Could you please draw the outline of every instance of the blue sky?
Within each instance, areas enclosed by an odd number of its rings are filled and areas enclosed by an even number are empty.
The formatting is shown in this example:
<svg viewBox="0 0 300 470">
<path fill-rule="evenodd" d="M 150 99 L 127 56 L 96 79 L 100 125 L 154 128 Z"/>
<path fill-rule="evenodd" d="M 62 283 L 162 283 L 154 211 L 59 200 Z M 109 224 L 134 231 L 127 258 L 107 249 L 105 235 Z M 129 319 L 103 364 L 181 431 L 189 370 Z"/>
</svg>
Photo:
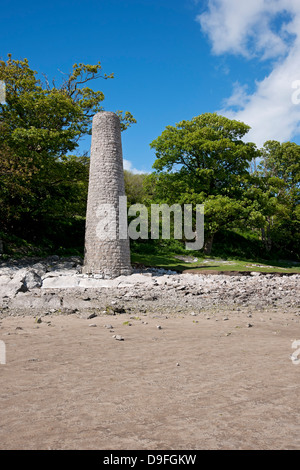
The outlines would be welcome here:
<svg viewBox="0 0 300 470">
<path fill-rule="evenodd" d="M 292 84 L 300 79 L 300 0 L 253 0 L 249 2 L 238 0 L 121 0 L 54 1 L 45 3 L 30 0 L 26 2 L 1 0 L 0 55 L 4 60 L 9 52 L 16 59 L 28 58 L 30 67 L 60 81 L 61 72 L 69 73 L 74 62 L 94 64 L 101 60 L 104 74 L 114 72 L 114 80 L 99 80 L 92 85 L 94 89 L 102 90 L 105 95 L 104 108 L 109 111 L 130 110 L 138 122 L 122 134 L 124 166 L 135 171 L 150 171 L 156 156 L 148 145 L 168 126 L 206 112 L 216 112 L 244 122 L 252 127 L 248 140 L 254 141 L 259 147 L 268 139 L 299 141 L 300 104 L 292 100 Z M 79 151 L 90 150 L 90 137 L 81 142 Z"/>
</svg>

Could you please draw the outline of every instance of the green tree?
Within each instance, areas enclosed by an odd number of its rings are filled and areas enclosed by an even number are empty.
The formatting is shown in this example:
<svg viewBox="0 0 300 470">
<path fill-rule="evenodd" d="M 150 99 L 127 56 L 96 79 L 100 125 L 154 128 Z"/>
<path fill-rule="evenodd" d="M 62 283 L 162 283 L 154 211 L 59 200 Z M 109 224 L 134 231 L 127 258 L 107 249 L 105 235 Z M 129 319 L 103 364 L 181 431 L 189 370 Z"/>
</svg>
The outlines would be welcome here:
<svg viewBox="0 0 300 470">
<path fill-rule="evenodd" d="M 138 203 L 143 203 L 144 199 L 146 196 L 146 192 L 144 182 L 147 174 L 135 174 L 127 170 L 124 170 L 125 194 L 126 192 L 127 200 L 128 204 L 130 205 Z"/>
<path fill-rule="evenodd" d="M 223 228 L 227 228 L 238 222 L 248 220 L 251 209 L 244 200 L 245 189 L 249 184 L 250 177 L 249 170 L 250 162 L 259 154 L 254 143 L 246 143 L 242 140 L 251 127 L 241 122 L 232 120 L 214 113 L 206 113 L 187 121 L 180 122 L 174 126 L 168 126 L 162 134 L 149 145 L 155 150 L 157 158 L 153 166 L 156 171 L 150 178 L 150 183 L 154 188 L 154 193 L 157 198 L 165 202 L 190 203 L 205 205 L 205 252 L 209 253 L 212 247 L 214 235 Z"/>
<path fill-rule="evenodd" d="M 14 60 L 9 54 L 7 61 L 0 60 L 0 79 L 5 83 L 6 91 L 5 103 L 0 103 L 0 194 L 2 227 L 7 231 L 36 231 L 37 227 L 50 226 L 49 221 L 66 219 L 70 220 L 77 216 L 84 217 L 88 174 L 88 158 L 71 155 L 77 148 L 82 137 L 91 133 L 92 118 L 94 114 L 102 110 L 104 95 L 102 91 L 95 91 L 87 86 L 88 82 L 101 78 L 105 80 L 113 78 L 113 74 L 103 74 L 100 62 L 95 65 L 74 64 L 70 73 L 66 74 L 59 85 L 45 77 L 42 81 L 37 76 L 37 72 L 31 69 L 27 60 Z M 130 112 L 116 111 L 120 118 L 122 131 L 136 121 Z"/>
<path fill-rule="evenodd" d="M 281 143 L 277 141 L 267 141 L 261 151 L 262 159 L 259 166 L 259 175 L 271 192 L 276 209 L 266 218 L 264 226 L 262 228 L 262 236 L 263 240 L 268 240 L 269 250 L 274 243 L 278 251 L 291 253 L 294 257 L 299 257 L 300 247 L 300 146 L 293 142 L 289 142 Z"/>
<path fill-rule="evenodd" d="M 293 142 L 288 142 L 282 143 L 273 140 L 265 142 L 262 151 L 262 161 L 260 165 L 260 169 L 263 170 L 264 174 L 270 176 L 279 178 L 284 181 L 287 189 L 292 190 L 299 190 L 300 182 L 300 146 Z"/>
<path fill-rule="evenodd" d="M 168 126 L 162 134 L 149 145 L 155 150 L 156 158 L 153 168 L 159 172 L 164 171 L 174 171 L 189 175 L 190 182 L 208 195 L 213 194 L 228 193 L 228 189 L 236 182 L 235 177 L 248 174 L 250 161 L 258 154 L 254 143 L 245 143 L 242 139 L 250 129 L 246 124 L 220 116 L 215 113 L 206 113 L 187 121 L 180 122 L 174 126 Z"/>
</svg>

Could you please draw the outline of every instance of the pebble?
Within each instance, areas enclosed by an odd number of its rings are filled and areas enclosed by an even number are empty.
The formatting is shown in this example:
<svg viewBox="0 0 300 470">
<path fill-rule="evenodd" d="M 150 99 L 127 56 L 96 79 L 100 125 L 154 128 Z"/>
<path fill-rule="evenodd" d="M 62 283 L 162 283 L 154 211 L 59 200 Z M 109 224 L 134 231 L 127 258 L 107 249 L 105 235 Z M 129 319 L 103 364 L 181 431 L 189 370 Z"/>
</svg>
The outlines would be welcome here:
<svg viewBox="0 0 300 470">
<path fill-rule="evenodd" d="M 124 341 L 124 338 L 120 335 L 113 335 L 113 338 L 119 341 Z"/>
<path fill-rule="evenodd" d="M 91 319 L 97 317 L 97 314 L 95 313 L 90 314 L 87 318 L 87 319 Z"/>
<path fill-rule="evenodd" d="M 84 318 L 90 319 L 102 314 L 111 315 L 128 312 L 129 308 L 119 307 L 119 302 L 125 300 L 130 301 L 132 296 L 133 308 L 138 308 L 140 312 L 151 307 L 142 303 L 146 298 L 157 301 L 153 307 L 157 307 L 163 311 L 165 307 L 171 311 L 174 305 L 174 293 L 176 297 L 176 312 L 182 311 L 194 316 L 216 305 L 222 313 L 222 308 L 225 304 L 228 311 L 235 310 L 243 313 L 245 307 L 251 307 L 253 312 L 261 312 L 267 307 L 274 309 L 280 307 L 284 311 L 295 310 L 300 307 L 300 294 L 299 287 L 300 273 L 290 276 L 264 275 L 254 272 L 250 275 L 244 276 L 230 276 L 220 275 L 216 276 L 196 274 L 180 274 L 166 270 L 138 268 L 133 275 L 117 280 L 103 280 L 99 277 L 99 288 L 108 287 L 107 291 L 99 293 L 99 297 L 93 294 L 88 290 L 82 292 L 81 287 L 89 285 L 89 277 L 78 273 L 82 259 L 65 259 L 53 256 L 33 263 L 29 260 L 3 260 L 0 264 L 0 307 L 3 311 L 1 315 L 17 315 L 22 310 L 30 312 L 35 317 L 44 311 L 51 313 L 70 311 L 75 312 L 87 308 Z M 36 269 L 41 277 L 42 283 L 40 288 L 36 287 L 30 295 L 31 287 L 23 282 L 24 274 L 31 273 Z M 97 276 L 91 278 L 93 288 L 98 285 Z M 59 288 L 59 296 L 51 296 L 52 290 Z M 82 307 L 83 300 L 90 300 L 86 307 Z M 69 289 L 74 287 L 74 295 L 69 296 Z M 110 309 L 104 310 L 107 300 L 110 305 Z M 66 295 L 68 307 L 64 307 L 64 299 Z M 103 311 L 98 310 L 102 303 Z M 24 296 L 25 286 L 28 293 Z M 250 319 L 251 312 L 246 316 Z M 57 279 L 62 282 L 56 284 Z M 127 291 L 128 298 L 124 297 Z"/>
</svg>

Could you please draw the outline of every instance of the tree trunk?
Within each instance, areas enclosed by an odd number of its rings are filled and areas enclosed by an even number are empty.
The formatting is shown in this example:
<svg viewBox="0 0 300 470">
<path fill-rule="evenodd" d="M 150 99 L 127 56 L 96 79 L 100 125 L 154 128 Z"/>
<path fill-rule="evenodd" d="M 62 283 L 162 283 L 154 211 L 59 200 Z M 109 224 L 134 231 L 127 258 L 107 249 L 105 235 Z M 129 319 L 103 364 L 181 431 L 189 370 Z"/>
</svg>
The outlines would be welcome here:
<svg viewBox="0 0 300 470">
<path fill-rule="evenodd" d="M 272 247 L 272 242 L 270 230 L 271 225 L 269 219 L 266 229 L 264 228 L 261 229 L 262 239 L 263 242 L 266 250 L 268 252 L 270 252 Z"/>
<path fill-rule="evenodd" d="M 212 250 L 213 241 L 214 237 L 214 233 L 209 235 L 204 244 L 204 246 L 203 250 L 205 255 L 210 255 Z"/>
</svg>

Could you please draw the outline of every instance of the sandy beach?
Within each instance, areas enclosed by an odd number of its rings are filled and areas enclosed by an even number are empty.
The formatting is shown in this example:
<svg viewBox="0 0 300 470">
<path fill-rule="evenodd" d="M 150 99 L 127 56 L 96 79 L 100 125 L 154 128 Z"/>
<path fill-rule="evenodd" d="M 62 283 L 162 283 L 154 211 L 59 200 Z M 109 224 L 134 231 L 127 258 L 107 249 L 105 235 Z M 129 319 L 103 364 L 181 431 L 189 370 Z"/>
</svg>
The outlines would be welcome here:
<svg viewBox="0 0 300 470">
<path fill-rule="evenodd" d="M 6 345 L 6 364 L 0 364 L 1 387 L 0 394 L 0 449 L 146 449 L 150 450 L 191 449 L 300 449 L 299 423 L 300 365 L 291 359 L 293 341 L 300 338 L 299 317 L 294 310 L 285 312 L 275 309 L 230 311 L 219 308 L 192 313 L 157 313 L 150 311 L 139 315 L 126 313 L 112 315 L 98 314 L 92 318 L 80 315 L 80 311 L 72 314 L 18 315 L 3 315 L 0 324 L 0 338 Z"/>
</svg>

